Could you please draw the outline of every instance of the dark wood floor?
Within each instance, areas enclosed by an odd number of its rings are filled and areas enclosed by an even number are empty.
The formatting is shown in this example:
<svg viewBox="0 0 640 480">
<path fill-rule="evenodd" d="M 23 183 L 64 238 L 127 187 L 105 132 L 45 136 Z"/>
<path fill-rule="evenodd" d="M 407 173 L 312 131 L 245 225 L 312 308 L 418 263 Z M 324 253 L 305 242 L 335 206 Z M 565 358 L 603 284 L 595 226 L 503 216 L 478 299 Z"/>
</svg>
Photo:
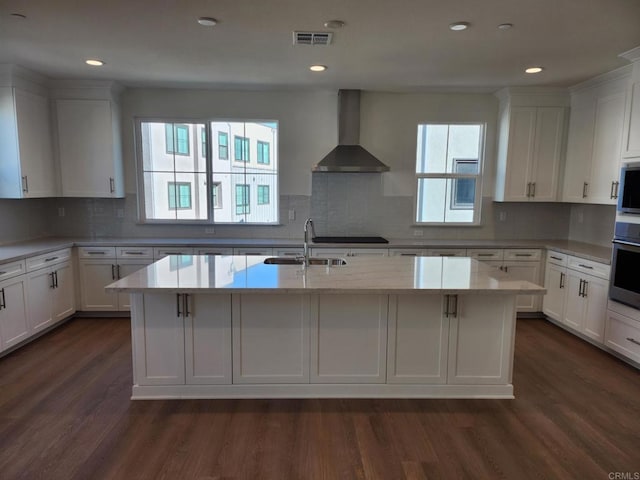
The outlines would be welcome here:
<svg viewBox="0 0 640 480">
<path fill-rule="evenodd" d="M 614 472 L 640 472 L 640 372 L 543 320 L 518 320 L 514 380 L 516 400 L 248 400 L 130 401 L 131 353 L 128 319 L 75 319 L 33 343 L 0 360 L 0 479 L 125 479 L 441 479 L 464 478 L 493 479 L 612 479 Z"/>
</svg>

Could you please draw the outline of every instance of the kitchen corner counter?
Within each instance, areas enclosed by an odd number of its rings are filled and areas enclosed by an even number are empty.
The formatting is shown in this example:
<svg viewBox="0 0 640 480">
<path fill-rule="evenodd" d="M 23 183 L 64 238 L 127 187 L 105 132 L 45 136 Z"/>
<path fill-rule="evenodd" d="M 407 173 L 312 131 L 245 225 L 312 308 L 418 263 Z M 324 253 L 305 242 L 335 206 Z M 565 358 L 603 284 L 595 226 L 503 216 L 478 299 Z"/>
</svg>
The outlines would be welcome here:
<svg viewBox="0 0 640 480">
<path fill-rule="evenodd" d="M 174 293 L 320 293 L 343 294 L 369 293 L 374 294 L 406 294 L 425 293 L 458 294 L 471 293 L 496 294 L 543 294 L 547 291 L 542 287 L 526 281 L 515 280 L 499 270 L 467 257 L 383 257 L 377 258 L 349 257 L 345 266 L 313 266 L 264 264 L 265 256 L 230 256 L 195 255 L 166 257 L 108 286 L 106 290 L 131 293 L 151 292 Z"/>
</svg>

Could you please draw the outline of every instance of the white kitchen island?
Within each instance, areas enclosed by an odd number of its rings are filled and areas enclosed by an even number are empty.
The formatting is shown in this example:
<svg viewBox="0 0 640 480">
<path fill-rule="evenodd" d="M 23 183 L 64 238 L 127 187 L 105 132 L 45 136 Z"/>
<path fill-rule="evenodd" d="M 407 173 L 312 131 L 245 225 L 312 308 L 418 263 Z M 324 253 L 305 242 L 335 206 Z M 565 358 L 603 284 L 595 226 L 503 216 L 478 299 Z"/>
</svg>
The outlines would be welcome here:
<svg viewBox="0 0 640 480">
<path fill-rule="evenodd" d="M 130 293 L 132 309 L 133 384 L 132 399 L 190 398 L 384 397 L 451 398 L 513 398 L 512 374 L 515 327 L 515 299 L 517 294 L 545 294 L 544 288 L 525 281 L 511 279 L 507 274 L 469 258 L 412 257 L 348 258 L 345 266 L 263 264 L 266 257 L 256 256 L 171 255 L 108 286 L 107 290 Z"/>
</svg>

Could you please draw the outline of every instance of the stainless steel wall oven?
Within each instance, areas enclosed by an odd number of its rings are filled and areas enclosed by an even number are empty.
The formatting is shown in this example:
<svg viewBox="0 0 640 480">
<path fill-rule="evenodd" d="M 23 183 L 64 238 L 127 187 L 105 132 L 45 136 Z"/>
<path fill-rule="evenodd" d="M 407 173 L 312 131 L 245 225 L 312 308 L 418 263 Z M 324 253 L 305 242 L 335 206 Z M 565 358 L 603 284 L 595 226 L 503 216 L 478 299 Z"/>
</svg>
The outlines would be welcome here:
<svg viewBox="0 0 640 480">
<path fill-rule="evenodd" d="M 621 222 L 617 222 L 615 228 L 615 233 L 613 243 L 612 268 L 609 293 L 609 298 L 640 310 L 640 224 L 636 224 Z"/>
</svg>

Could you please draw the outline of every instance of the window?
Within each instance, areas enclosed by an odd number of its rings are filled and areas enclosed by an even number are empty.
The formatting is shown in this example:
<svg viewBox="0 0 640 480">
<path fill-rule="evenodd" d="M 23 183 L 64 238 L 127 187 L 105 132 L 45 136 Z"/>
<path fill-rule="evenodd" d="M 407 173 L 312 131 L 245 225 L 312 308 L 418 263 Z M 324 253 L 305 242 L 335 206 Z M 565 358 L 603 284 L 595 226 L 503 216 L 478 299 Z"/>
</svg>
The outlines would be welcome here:
<svg viewBox="0 0 640 480">
<path fill-rule="evenodd" d="M 257 144 L 258 151 L 257 164 L 263 164 L 268 165 L 270 162 L 270 144 L 266 142 L 262 141 L 258 141 Z"/>
<path fill-rule="evenodd" d="M 234 150 L 235 154 L 234 158 L 236 161 L 249 162 L 249 139 L 245 137 L 235 136 L 234 139 Z"/>
<path fill-rule="evenodd" d="M 165 124 L 166 153 L 170 154 L 189 155 L 189 128 L 187 125 L 171 124 Z"/>
<path fill-rule="evenodd" d="M 228 134 L 225 132 L 218 132 L 218 155 L 219 159 L 224 160 L 228 160 L 229 156 L 228 155 Z"/>
<path fill-rule="evenodd" d="M 206 159 L 207 157 L 207 147 L 206 134 L 206 130 L 204 126 L 200 128 L 201 140 L 201 153 L 202 157 Z"/>
<path fill-rule="evenodd" d="M 278 172 L 278 123 L 274 121 L 233 121 L 229 119 L 173 123 L 169 121 L 137 119 L 136 124 L 139 218 L 141 223 L 210 224 L 279 224 Z M 166 151 L 167 132 L 175 132 L 174 145 L 179 146 L 178 138 L 191 139 L 190 155 Z M 256 146 L 259 141 L 268 145 L 269 163 L 257 165 L 257 161 L 249 162 L 249 144 Z M 233 150 L 237 139 L 238 151 L 247 161 L 227 161 L 237 155 Z M 207 152 L 207 158 L 200 155 L 201 150 Z M 188 195 L 186 188 L 183 184 L 190 184 Z M 218 158 L 220 153 L 227 159 Z M 257 209 L 258 199 L 262 202 Z M 228 145 L 233 138 L 234 144 Z M 177 133 L 184 130 L 184 134 Z"/>
<path fill-rule="evenodd" d="M 235 190 L 235 197 L 236 215 L 243 215 L 249 213 L 250 203 L 250 194 L 249 185 L 245 184 L 237 184 Z"/>
<path fill-rule="evenodd" d="M 258 205 L 267 205 L 270 203 L 269 196 L 269 185 L 258 185 L 257 190 L 257 201 Z"/>
<path fill-rule="evenodd" d="M 222 207 L 222 186 L 221 182 L 213 182 L 212 194 L 213 198 L 213 207 L 217 209 L 223 208 Z"/>
<path fill-rule="evenodd" d="M 484 134 L 484 126 L 480 124 L 418 124 L 416 168 L 416 207 L 415 222 L 421 224 L 480 224 L 480 196 Z"/>
<path fill-rule="evenodd" d="M 168 201 L 169 209 L 191 209 L 191 183 L 181 182 L 183 183 L 169 182 L 168 185 Z"/>
</svg>

